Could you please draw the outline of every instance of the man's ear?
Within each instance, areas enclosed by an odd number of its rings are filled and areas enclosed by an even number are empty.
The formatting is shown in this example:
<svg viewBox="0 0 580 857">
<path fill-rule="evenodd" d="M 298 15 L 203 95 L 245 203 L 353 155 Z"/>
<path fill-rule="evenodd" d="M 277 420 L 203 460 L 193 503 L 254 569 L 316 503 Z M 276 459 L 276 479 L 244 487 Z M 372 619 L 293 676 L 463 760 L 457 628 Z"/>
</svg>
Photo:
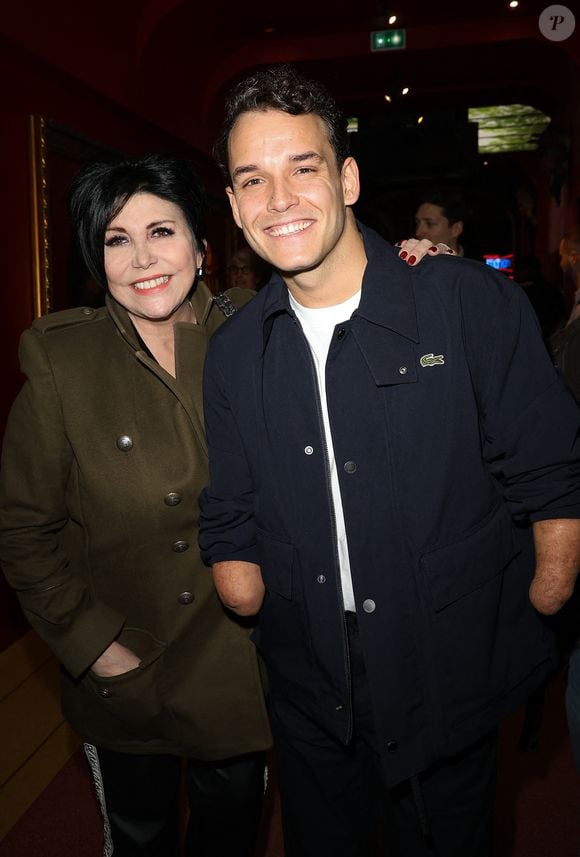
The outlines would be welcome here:
<svg viewBox="0 0 580 857">
<path fill-rule="evenodd" d="M 347 157 L 344 162 L 341 171 L 341 177 L 345 204 L 349 206 L 353 205 L 358 200 L 360 193 L 360 182 L 358 165 L 353 157 Z"/>
<path fill-rule="evenodd" d="M 451 227 L 451 234 L 453 238 L 457 239 L 462 234 L 464 227 L 463 221 L 459 220 L 454 223 Z"/>
<path fill-rule="evenodd" d="M 237 203 L 234 192 L 229 185 L 226 189 L 226 193 L 228 197 L 232 211 L 235 223 L 240 229 L 242 226 L 238 208 Z"/>
</svg>

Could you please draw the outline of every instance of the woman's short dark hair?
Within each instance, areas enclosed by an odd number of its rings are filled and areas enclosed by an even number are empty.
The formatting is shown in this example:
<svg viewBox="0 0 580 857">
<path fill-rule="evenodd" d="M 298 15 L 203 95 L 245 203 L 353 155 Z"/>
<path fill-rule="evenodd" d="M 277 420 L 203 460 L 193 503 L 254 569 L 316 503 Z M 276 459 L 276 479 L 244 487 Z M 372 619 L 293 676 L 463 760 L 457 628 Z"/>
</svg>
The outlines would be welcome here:
<svg viewBox="0 0 580 857">
<path fill-rule="evenodd" d="M 247 112 L 274 109 L 296 116 L 311 113 L 319 116 L 326 125 L 330 142 L 335 153 L 338 168 L 340 169 L 349 152 L 346 118 L 326 88 L 322 83 L 304 78 L 291 65 L 283 64 L 261 69 L 238 83 L 227 97 L 225 108 L 225 117 L 220 134 L 213 148 L 214 158 L 227 184 L 231 181 L 229 168 L 228 145 L 231 132 L 236 121 L 240 115 Z"/>
<path fill-rule="evenodd" d="M 91 274 L 103 288 L 107 284 L 104 261 L 104 241 L 106 231 L 110 223 L 131 197 L 137 193 L 149 193 L 176 204 L 184 215 L 199 250 L 205 252 L 203 241 L 206 237 L 205 214 L 205 193 L 200 179 L 185 160 L 169 154 L 151 154 L 133 159 L 112 157 L 93 161 L 85 165 L 74 179 L 69 198 L 69 212 L 83 258 Z"/>
</svg>

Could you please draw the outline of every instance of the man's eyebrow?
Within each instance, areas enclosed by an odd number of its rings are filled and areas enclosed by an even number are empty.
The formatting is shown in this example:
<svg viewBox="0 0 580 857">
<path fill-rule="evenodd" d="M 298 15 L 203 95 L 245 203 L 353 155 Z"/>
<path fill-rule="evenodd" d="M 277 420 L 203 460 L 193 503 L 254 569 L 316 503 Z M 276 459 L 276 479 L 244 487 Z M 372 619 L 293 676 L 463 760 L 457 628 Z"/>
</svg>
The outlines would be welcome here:
<svg viewBox="0 0 580 857">
<path fill-rule="evenodd" d="M 314 160 L 320 162 L 322 162 L 324 159 L 318 152 L 314 151 L 308 151 L 303 153 L 299 153 L 290 157 L 290 161 L 299 162 L 310 160 Z"/>
<path fill-rule="evenodd" d="M 249 173 L 257 171 L 259 169 L 257 165 L 251 164 L 243 165 L 238 167 L 234 170 L 232 174 L 232 178 L 235 179 L 239 176 Z"/>
<path fill-rule="evenodd" d="M 290 155 L 288 161 L 300 163 L 306 161 L 314 161 L 321 162 L 325 159 L 317 152 L 313 150 Z M 260 170 L 259 166 L 255 164 L 248 164 L 237 167 L 232 174 L 232 179 L 234 180 L 241 176 Z"/>
</svg>

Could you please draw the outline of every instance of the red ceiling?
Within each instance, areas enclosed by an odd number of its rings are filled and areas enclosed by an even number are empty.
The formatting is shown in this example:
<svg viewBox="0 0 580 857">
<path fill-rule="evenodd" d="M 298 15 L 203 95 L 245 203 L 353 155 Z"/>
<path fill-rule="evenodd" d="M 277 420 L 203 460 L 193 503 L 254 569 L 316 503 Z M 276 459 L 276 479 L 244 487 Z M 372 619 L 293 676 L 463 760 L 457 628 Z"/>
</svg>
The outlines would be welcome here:
<svg viewBox="0 0 580 857">
<path fill-rule="evenodd" d="M 0 33 L 129 108 L 195 144 L 207 149 L 219 125 L 224 93 L 239 76 L 258 64 L 290 60 L 308 75 L 324 80 L 350 115 L 416 110 L 420 112 L 461 110 L 471 105 L 525 101 L 555 115 L 566 111 L 570 89 L 579 82 L 580 23 L 573 37 L 561 43 L 547 41 L 538 30 L 538 16 L 547 3 L 521 1 L 519 9 L 509 10 L 506 0 L 464 3 L 453 0 L 441 4 L 400 0 L 400 4 L 371 1 L 319 0 L 298 8 L 259 0 L 234 6 L 196 0 L 120 0 L 115 4 L 67 0 L 25 0 L 4 10 Z M 389 14 L 398 14 L 397 25 L 406 28 L 406 50 L 370 53 L 370 30 L 387 28 Z M 410 95 L 387 107 L 383 94 L 404 85 L 410 86 Z"/>
</svg>

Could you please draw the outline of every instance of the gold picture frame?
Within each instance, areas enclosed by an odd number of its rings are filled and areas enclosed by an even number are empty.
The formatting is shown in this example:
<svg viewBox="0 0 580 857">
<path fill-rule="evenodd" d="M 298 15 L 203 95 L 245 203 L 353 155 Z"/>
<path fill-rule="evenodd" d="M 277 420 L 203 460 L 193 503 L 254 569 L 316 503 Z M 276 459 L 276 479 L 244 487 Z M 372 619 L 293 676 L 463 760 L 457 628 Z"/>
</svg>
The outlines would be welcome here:
<svg viewBox="0 0 580 857">
<path fill-rule="evenodd" d="M 95 156 L 113 152 L 97 142 L 89 140 L 73 130 L 38 115 L 30 115 L 29 120 L 29 148 L 31 187 L 31 230 L 34 302 L 35 316 L 77 305 L 100 305 L 104 299 L 104 293 L 88 274 L 73 240 L 67 210 L 67 198 L 71 182 L 82 165 Z"/>
<path fill-rule="evenodd" d="M 29 149 L 31 184 L 31 232 L 33 263 L 33 287 L 35 318 L 50 311 L 51 306 L 50 291 L 49 247 L 48 242 L 47 179 L 45 123 L 43 117 L 31 115 L 29 119 Z"/>
</svg>

